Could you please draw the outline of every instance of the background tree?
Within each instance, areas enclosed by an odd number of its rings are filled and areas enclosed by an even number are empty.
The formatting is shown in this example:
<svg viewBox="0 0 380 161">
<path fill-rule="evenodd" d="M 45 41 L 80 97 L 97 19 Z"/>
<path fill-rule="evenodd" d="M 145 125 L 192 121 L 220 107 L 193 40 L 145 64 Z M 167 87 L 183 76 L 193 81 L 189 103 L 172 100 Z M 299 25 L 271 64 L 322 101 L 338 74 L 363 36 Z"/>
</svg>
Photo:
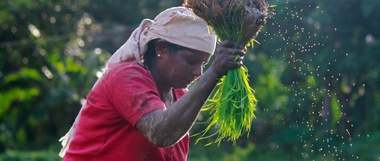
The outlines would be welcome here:
<svg viewBox="0 0 380 161">
<path fill-rule="evenodd" d="M 206 147 L 202 146 L 213 138 L 197 144 L 192 143 L 188 160 L 353 160 L 378 160 L 380 156 L 380 94 L 378 90 L 380 85 L 380 67 L 377 63 L 380 59 L 380 21 L 380 1 L 372 0 L 338 0 L 334 1 L 322 0 L 268 0 L 268 4 L 274 4 L 275 15 L 265 26 L 257 39 L 260 43 L 248 51 L 244 64 L 248 66 L 251 84 L 255 90 L 259 101 L 257 113 L 250 136 L 240 138 L 236 146 L 225 140 L 220 146 L 213 145 Z M 0 3 L 0 160 L 59 160 L 57 153 L 60 147 L 57 140 L 69 129 L 86 95 L 96 80 L 110 55 L 120 47 L 143 18 L 152 18 L 167 7 L 182 5 L 182 1 L 165 0 L 109 0 L 105 1 L 95 0 L 71 1 L 34 0 L 26 1 L 5 0 Z M 202 118 L 191 132 L 196 134 L 207 125 L 201 123 L 207 118 L 207 113 L 202 113 Z M 38 152 L 28 152 L 36 149 Z"/>
</svg>

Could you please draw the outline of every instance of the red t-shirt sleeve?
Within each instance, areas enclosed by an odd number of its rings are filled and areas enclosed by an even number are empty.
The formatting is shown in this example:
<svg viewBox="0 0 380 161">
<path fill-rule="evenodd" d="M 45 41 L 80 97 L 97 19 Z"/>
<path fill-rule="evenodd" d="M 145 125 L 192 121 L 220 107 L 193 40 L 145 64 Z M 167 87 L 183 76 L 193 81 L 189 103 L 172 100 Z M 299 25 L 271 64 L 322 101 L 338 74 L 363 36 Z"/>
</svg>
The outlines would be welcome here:
<svg viewBox="0 0 380 161">
<path fill-rule="evenodd" d="M 122 63 L 120 66 L 110 70 L 106 78 L 108 83 L 106 85 L 107 97 L 108 95 L 111 104 L 118 112 L 124 118 L 133 126 L 135 126 L 136 122 L 144 115 L 154 110 L 166 108 L 164 102 L 162 102 L 159 95 L 154 81 L 152 77 L 148 71 L 142 67 L 134 63 Z"/>
</svg>

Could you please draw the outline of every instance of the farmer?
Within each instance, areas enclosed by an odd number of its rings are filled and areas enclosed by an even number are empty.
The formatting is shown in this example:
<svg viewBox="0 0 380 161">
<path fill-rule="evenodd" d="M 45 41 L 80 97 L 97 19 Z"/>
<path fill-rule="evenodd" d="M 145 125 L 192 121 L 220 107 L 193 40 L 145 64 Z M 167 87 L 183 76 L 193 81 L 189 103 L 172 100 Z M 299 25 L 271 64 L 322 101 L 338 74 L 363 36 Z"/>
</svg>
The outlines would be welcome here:
<svg viewBox="0 0 380 161">
<path fill-rule="evenodd" d="M 215 50 L 216 42 L 216 36 L 199 17 L 195 16 L 190 10 L 182 7 L 176 7 L 165 10 L 153 20 L 144 19 L 139 27 L 135 30 L 127 41 L 109 60 L 103 75 L 96 83 L 87 96 L 86 101 L 69 132 L 61 139 L 63 147 L 60 154 L 66 160 L 73 160 L 77 161 L 104 160 L 110 161 L 125 160 L 137 161 L 186 160 L 189 146 L 189 131 L 193 125 L 202 106 L 221 77 L 226 74 L 228 70 L 239 67 L 244 55 L 242 50 L 234 48 L 235 44 L 229 41 L 221 42 Z M 215 57 L 208 70 L 203 73 L 203 68 L 215 51 Z M 188 91 L 187 87 L 195 80 L 197 81 Z M 239 55 L 238 61 L 233 60 Z"/>
</svg>

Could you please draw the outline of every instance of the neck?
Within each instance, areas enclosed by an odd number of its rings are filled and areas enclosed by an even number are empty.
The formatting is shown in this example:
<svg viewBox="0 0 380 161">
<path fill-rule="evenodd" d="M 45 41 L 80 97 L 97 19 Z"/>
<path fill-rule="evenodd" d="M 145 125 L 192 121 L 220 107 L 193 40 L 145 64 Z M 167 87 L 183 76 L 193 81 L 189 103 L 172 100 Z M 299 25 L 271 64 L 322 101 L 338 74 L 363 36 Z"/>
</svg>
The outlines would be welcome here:
<svg viewBox="0 0 380 161">
<path fill-rule="evenodd" d="M 166 83 L 163 80 L 157 69 L 157 67 L 155 63 L 152 63 L 151 65 L 147 67 L 151 74 L 155 82 L 159 93 L 161 97 L 166 97 L 167 95 L 171 95 L 171 93 L 172 87 L 171 87 Z"/>
</svg>

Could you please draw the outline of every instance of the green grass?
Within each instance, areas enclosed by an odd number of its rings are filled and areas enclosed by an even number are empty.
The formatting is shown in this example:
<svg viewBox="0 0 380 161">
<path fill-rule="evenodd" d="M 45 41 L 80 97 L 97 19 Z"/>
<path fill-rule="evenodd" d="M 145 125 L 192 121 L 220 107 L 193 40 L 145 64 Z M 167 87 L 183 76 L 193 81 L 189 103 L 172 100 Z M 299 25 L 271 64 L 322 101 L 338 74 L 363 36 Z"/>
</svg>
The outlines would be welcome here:
<svg viewBox="0 0 380 161">
<path fill-rule="evenodd" d="M 211 143 L 219 143 L 225 138 L 235 143 L 238 138 L 245 132 L 249 134 L 251 128 L 252 120 L 255 116 L 254 114 L 256 103 L 257 105 L 257 99 L 255 98 L 253 89 L 249 86 L 247 70 L 245 66 L 241 66 L 241 67 L 237 69 L 229 70 L 227 75 L 221 79 L 221 81 L 217 84 L 217 88 L 212 97 L 209 98 L 205 104 L 202 110 L 205 111 L 209 111 L 211 115 L 207 122 L 208 124 L 207 128 L 202 132 L 197 135 L 202 135 L 196 140 L 199 141 L 208 138 L 208 137 L 217 136 L 216 141 Z M 208 135 L 207 133 L 213 126 L 220 128 L 213 134 Z"/>
<path fill-rule="evenodd" d="M 48 150 L 30 151 L 21 151 L 11 150 L 7 150 L 5 153 L 1 154 L 0 155 L 0 161 L 60 161 L 63 159 L 58 156 L 59 151 Z"/>
</svg>

